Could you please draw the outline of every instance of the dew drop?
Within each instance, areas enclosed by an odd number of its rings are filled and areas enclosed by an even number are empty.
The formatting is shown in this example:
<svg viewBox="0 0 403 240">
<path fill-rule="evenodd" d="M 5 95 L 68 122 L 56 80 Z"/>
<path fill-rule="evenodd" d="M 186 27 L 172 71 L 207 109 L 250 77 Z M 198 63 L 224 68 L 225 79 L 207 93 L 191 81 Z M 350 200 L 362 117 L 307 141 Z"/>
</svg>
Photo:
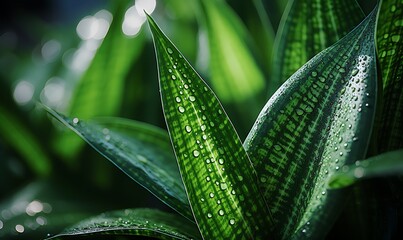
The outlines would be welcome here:
<svg viewBox="0 0 403 240">
<path fill-rule="evenodd" d="M 354 176 L 357 178 L 362 178 L 364 175 L 364 168 L 360 167 L 359 167 L 355 169 L 354 172 Z"/>
<path fill-rule="evenodd" d="M 297 115 L 301 116 L 302 115 L 304 114 L 304 111 L 300 109 L 297 109 L 296 111 Z"/>
<path fill-rule="evenodd" d="M 15 230 L 19 233 L 23 233 L 25 229 L 23 225 L 19 224 L 18 223 L 15 227 Z"/>
<path fill-rule="evenodd" d="M 274 145 L 274 149 L 277 151 L 280 151 L 281 150 L 281 146 L 277 145 Z"/>
<path fill-rule="evenodd" d="M 234 225 L 235 224 L 235 220 L 234 219 L 230 219 L 229 222 L 230 225 Z"/>
<path fill-rule="evenodd" d="M 193 96 L 189 96 L 189 100 L 192 102 L 196 101 L 195 100 L 195 97 Z"/>
<path fill-rule="evenodd" d="M 206 200 L 203 198 L 200 199 L 202 203 L 203 202 Z"/>
<path fill-rule="evenodd" d="M 207 139 L 207 135 L 202 135 L 202 139 L 205 140 Z"/>
<path fill-rule="evenodd" d="M 173 50 L 172 49 L 168 47 L 167 49 L 166 49 L 169 54 L 172 54 L 173 52 Z"/>
<path fill-rule="evenodd" d="M 217 200 L 217 205 L 220 205 L 221 203 L 221 201 L 219 200 Z"/>
<path fill-rule="evenodd" d="M 359 72 L 358 69 L 356 69 L 356 68 L 352 70 L 351 74 L 352 76 L 356 76 L 358 73 Z"/>
<path fill-rule="evenodd" d="M 201 127 L 201 131 L 205 131 L 206 129 L 206 125 L 201 125 L 200 129 Z"/>
<path fill-rule="evenodd" d="M 211 192 L 209 195 L 211 199 L 212 198 L 214 197 L 214 193 Z"/>
<path fill-rule="evenodd" d="M 222 115 L 220 114 L 222 114 L 222 110 L 220 109 L 218 110 L 218 114 Z"/>
<path fill-rule="evenodd" d="M 168 69 L 168 72 L 171 73 L 172 73 L 172 69 Z"/>
<path fill-rule="evenodd" d="M 183 113 L 185 111 L 184 107 L 180 106 L 178 109 L 180 113 Z"/>
<path fill-rule="evenodd" d="M 201 154 L 200 153 L 198 150 L 194 150 L 193 152 L 193 156 L 196 157 L 197 157 Z"/>
<path fill-rule="evenodd" d="M 340 152 L 339 155 L 342 156 L 343 156 L 343 152 Z"/>
<path fill-rule="evenodd" d="M 210 213 L 208 213 L 207 216 L 208 218 L 212 218 L 212 214 Z"/>
<path fill-rule="evenodd" d="M 219 215 L 222 216 L 225 214 L 223 210 L 221 208 L 218 212 Z"/>
<path fill-rule="evenodd" d="M 339 68 L 339 72 L 341 73 L 345 73 L 347 71 L 343 68 Z"/>
<path fill-rule="evenodd" d="M 218 160 L 219 164 L 223 165 L 224 164 L 224 160 L 221 158 Z"/>
<path fill-rule="evenodd" d="M 263 184 L 264 183 L 267 181 L 267 178 L 263 176 L 260 178 L 260 180 Z"/>
<path fill-rule="evenodd" d="M 228 187 L 226 183 L 220 183 L 220 189 L 222 190 L 226 190 Z"/>
<path fill-rule="evenodd" d="M 181 103 L 181 101 L 180 97 L 176 97 L 175 100 L 175 101 L 179 103 L 180 101 Z"/>
<path fill-rule="evenodd" d="M 302 233 L 306 233 L 306 229 L 304 229 L 303 228 Z"/>
<path fill-rule="evenodd" d="M 243 177 L 240 175 L 239 174 L 238 179 L 239 181 L 243 181 Z"/>
<path fill-rule="evenodd" d="M 236 193 L 235 190 L 232 190 L 231 193 L 233 195 L 237 194 Z"/>
<path fill-rule="evenodd" d="M 191 128 L 191 127 L 187 125 L 186 127 L 185 125 L 185 129 L 187 133 L 190 133 L 192 129 Z"/>
<path fill-rule="evenodd" d="M 77 118 L 73 118 L 73 124 L 76 125 L 79 123 L 79 119 Z"/>
<path fill-rule="evenodd" d="M 206 181 L 209 182 L 211 181 L 211 178 L 210 177 L 206 177 Z"/>
<path fill-rule="evenodd" d="M 327 192 L 323 191 L 321 193 L 322 195 L 326 195 L 324 194 Z"/>
<path fill-rule="evenodd" d="M 206 158 L 206 163 L 209 164 L 211 163 L 209 162 L 211 162 L 209 158 L 207 160 Z"/>
<path fill-rule="evenodd" d="M 174 75 L 171 76 L 172 80 L 176 80 L 176 76 Z"/>
<path fill-rule="evenodd" d="M 104 137 L 106 141 L 109 141 L 111 137 L 109 136 L 111 135 L 105 135 Z"/>
<path fill-rule="evenodd" d="M 400 41 L 400 35 L 393 35 L 391 39 L 392 39 L 392 41 L 396 43 Z"/>
<path fill-rule="evenodd" d="M 317 75 L 317 72 L 315 71 L 314 71 L 310 74 L 314 77 L 318 76 Z"/>
<path fill-rule="evenodd" d="M 323 77 L 319 77 L 319 81 L 323 83 L 327 80 Z"/>
</svg>

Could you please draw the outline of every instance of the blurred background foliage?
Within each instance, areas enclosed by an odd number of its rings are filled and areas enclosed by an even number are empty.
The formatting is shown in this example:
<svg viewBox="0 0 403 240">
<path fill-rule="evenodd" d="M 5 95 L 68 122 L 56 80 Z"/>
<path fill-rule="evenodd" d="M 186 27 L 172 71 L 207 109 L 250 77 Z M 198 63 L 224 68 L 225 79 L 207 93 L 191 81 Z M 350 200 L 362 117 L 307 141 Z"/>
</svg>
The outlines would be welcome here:
<svg viewBox="0 0 403 240">
<path fill-rule="evenodd" d="M 154 52 L 149 31 L 146 27 L 143 9 L 152 15 L 197 70 L 210 84 L 222 102 L 242 139 L 244 139 L 260 110 L 268 99 L 267 93 L 275 90 L 267 89 L 271 68 L 274 38 L 287 2 L 282 0 L 268 1 L 261 0 L 247 1 L 234 0 L 209 2 L 205 1 L 161 0 L 112 1 L 98 0 L 56 0 L 25 1 L 18 0 L 9 2 L 0 9 L 0 233 L 0 238 L 38 238 L 57 233 L 65 227 L 85 217 L 109 210 L 143 206 L 167 209 L 147 191 L 138 186 L 76 136 L 48 117 L 37 103 L 41 103 L 69 116 L 87 119 L 103 116 L 117 116 L 146 122 L 165 128 L 165 123 L 161 109 Z M 360 5 L 366 14 L 372 9 L 376 1 L 359 0 Z M 233 64 L 245 69 L 235 74 L 230 67 L 224 67 Z M 242 73 L 250 77 L 245 84 Z M 231 80 L 235 87 L 229 87 Z M 226 80 L 219 83 L 218 78 Z"/>
</svg>

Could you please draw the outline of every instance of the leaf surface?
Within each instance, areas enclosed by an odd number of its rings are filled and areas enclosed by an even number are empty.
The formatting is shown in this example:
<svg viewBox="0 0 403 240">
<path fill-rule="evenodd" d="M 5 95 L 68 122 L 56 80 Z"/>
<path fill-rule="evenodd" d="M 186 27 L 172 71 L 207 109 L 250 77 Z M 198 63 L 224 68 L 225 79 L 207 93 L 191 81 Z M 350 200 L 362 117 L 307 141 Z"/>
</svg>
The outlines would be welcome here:
<svg viewBox="0 0 403 240">
<path fill-rule="evenodd" d="M 292 237 L 313 239 L 322 238 L 336 218 L 343 194 L 328 192 L 326 188 L 327 179 L 343 165 L 365 157 L 370 132 L 373 122 L 376 99 L 376 71 L 374 41 L 375 14 L 373 12 L 367 19 L 340 41 L 318 54 L 295 73 L 272 97 L 263 109 L 244 144 L 259 176 L 260 186 L 275 220 L 275 230 L 284 240 Z"/>
<path fill-rule="evenodd" d="M 114 164 L 127 175 L 139 184 L 148 190 L 163 202 L 189 219 L 193 220 L 189 205 L 184 188 L 172 150 L 170 145 L 169 138 L 165 131 L 151 125 L 130 120 L 114 118 L 105 118 L 95 121 L 90 121 L 86 122 L 77 118 L 70 119 L 50 109 L 46 109 L 51 115 L 71 129 L 102 155 Z"/>
<path fill-rule="evenodd" d="M 59 234 L 47 239 L 71 239 L 71 237 L 88 237 L 92 239 L 96 236 L 106 235 L 111 236 L 132 236 L 130 235 L 153 237 L 160 239 L 201 239 L 197 226 L 181 216 L 163 212 L 155 209 L 124 209 L 126 210 L 121 210 L 109 212 L 84 220 Z"/>
<path fill-rule="evenodd" d="M 304 64 L 319 52 L 333 44 L 344 36 L 356 26 L 360 23 L 364 16 L 358 4 L 355 0 L 341 0 L 337 1 L 329 0 L 291 0 L 288 4 L 283 15 L 275 41 L 274 50 L 272 77 L 269 82 L 269 91 L 270 95 L 296 71 Z"/>
<path fill-rule="evenodd" d="M 398 0 L 382 0 L 379 10 L 376 36 L 378 56 L 382 75 L 383 88 L 382 109 L 382 116 L 379 134 L 379 140 L 378 145 L 381 152 L 403 148 L 403 63 L 403 2 Z"/>
<path fill-rule="evenodd" d="M 216 96 L 158 27 L 154 21 L 149 16 L 149 23 L 153 36 L 157 56 L 161 97 L 167 126 L 193 213 L 203 238 L 208 239 L 255 239 L 267 238 L 267 234 L 270 227 L 269 213 L 265 203 L 258 190 L 256 175 L 239 138 Z"/>
</svg>

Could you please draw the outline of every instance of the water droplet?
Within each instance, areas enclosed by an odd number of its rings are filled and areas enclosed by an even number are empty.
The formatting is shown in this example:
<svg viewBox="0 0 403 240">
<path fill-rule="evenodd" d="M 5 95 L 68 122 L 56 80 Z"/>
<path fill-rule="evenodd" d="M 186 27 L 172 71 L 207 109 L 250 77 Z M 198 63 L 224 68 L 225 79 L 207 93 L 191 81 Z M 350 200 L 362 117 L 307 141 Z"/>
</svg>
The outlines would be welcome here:
<svg viewBox="0 0 403 240">
<path fill-rule="evenodd" d="M 167 49 L 166 49 L 169 54 L 172 54 L 173 52 L 173 50 L 172 49 L 168 47 Z"/>
<path fill-rule="evenodd" d="M 25 229 L 23 225 L 19 224 L 18 223 L 15 227 L 15 230 L 19 233 L 23 233 Z"/>
<path fill-rule="evenodd" d="M 189 88 L 189 85 L 185 84 L 184 83 L 184 88 L 187 89 Z"/>
<path fill-rule="evenodd" d="M 277 151 L 280 151 L 281 150 L 281 146 L 277 145 L 274 145 L 274 149 Z"/>
<path fill-rule="evenodd" d="M 109 136 L 111 135 L 105 135 L 104 137 L 106 141 L 109 141 L 111 137 Z"/>
<path fill-rule="evenodd" d="M 207 139 L 207 135 L 202 135 L 202 139 L 205 140 Z"/>
<path fill-rule="evenodd" d="M 302 109 L 297 109 L 296 111 L 297 115 L 301 116 L 302 114 L 303 116 L 304 112 Z"/>
<path fill-rule="evenodd" d="M 228 187 L 226 183 L 220 183 L 220 189 L 222 190 L 226 190 Z"/>
<path fill-rule="evenodd" d="M 77 118 L 73 118 L 73 124 L 76 125 L 79 123 L 79 119 Z"/>
<path fill-rule="evenodd" d="M 171 76 L 172 80 L 176 80 L 176 76 L 174 75 Z"/>
<path fill-rule="evenodd" d="M 189 96 L 189 100 L 192 102 L 196 101 L 195 100 L 195 97 L 193 96 Z"/>
<path fill-rule="evenodd" d="M 261 182 L 264 183 L 268 180 L 267 179 L 265 176 L 262 176 L 260 179 Z"/>
<path fill-rule="evenodd" d="M 238 178 L 239 181 L 243 181 L 243 177 L 239 175 Z"/>
<path fill-rule="evenodd" d="M 196 157 L 197 157 L 201 154 L 200 153 L 198 150 L 194 150 L 193 152 L 193 156 Z"/>
<path fill-rule="evenodd" d="M 214 122 L 211 121 L 210 124 L 211 127 L 214 127 L 215 126 Z"/>
<path fill-rule="evenodd" d="M 202 203 L 203 202 L 206 200 L 203 198 L 200 199 Z"/>
<path fill-rule="evenodd" d="M 223 210 L 221 208 L 218 212 L 219 215 L 222 216 L 225 214 Z"/>
<path fill-rule="evenodd" d="M 352 70 L 351 74 L 352 76 L 356 76 L 358 74 L 359 70 L 355 68 L 355 69 Z"/>
<path fill-rule="evenodd" d="M 185 108 L 181 106 L 178 108 L 178 109 L 180 113 L 183 113 L 185 110 Z"/>
<path fill-rule="evenodd" d="M 188 133 L 190 133 L 192 129 L 191 128 L 191 127 L 187 125 L 186 127 L 185 125 L 185 131 Z"/>
<path fill-rule="evenodd" d="M 323 77 L 319 77 L 319 81 L 323 83 L 327 80 Z"/>
<path fill-rule="evenodd" d="M 208 182 L 212 180 L 211 179 L 210 177 L 206 177 L 206 181 Z"/>
<path fill-rule="evenodd" d="M 321 193 L 322 195 L 326 195 L 324 194 L 327 192 L 323 191 Z"/>
<path fill-rule="evenodd" d="M 175 101 L 179 103 L 180 101 L 181 103 L 181 101 L 180 97 L 176 97 L 175 100 Z"/>
<path fill-rule="evenodd" d="M 234 225 L 235 224 L 235 220 L 234 219 L 230 219 L 229 222 L 230 225 Z"/>
<path fill-rule="evenodd" d="M 211 192 L 209 195 L 211 199 L 212 198 L 214 197 L 214 193 Z"/>
<path fill-rule="evenodd" d="M 231 193 L 233 195 L 237 194 L 236 193 L 235 190 L 232 190 Z"/>
<path fill-rule="evenodd" d="M 306 233 L 306 229 L 303 229 L 302 232 L 305 233 Z"/>
<path fill-rule="evenodd" d="M 172 73 L 172 69 L 168 69 L 168 72 L 171 73 Z"/>
<path fill-rule="evenodd" d="M 364 176 L 364 168 L 360 167 L 356 168 L 354 171 L 354 175 L 356 178 L 360 178 Z"/>
<path fill-rule="evenodd" d="M 224 160 L 220 158 L 219 161 L 218 159 L 219 164 L 223 165 L 224 164 Z"/>
<path fill-rule="evenodd" d="M 212 214 L 210 213 L 208 213 L 207 216 L 208 218 L 212 218 Z"/>
<path fill-rule="evenodd" d="M 222 115 L 220 114 L 222 114 L 222 110 L 220 109 L 218 110 L 218 114 Z"/>
<path fill-rule="evenodd" d="M 339 67 L 339 72 L 341 73 L 345 73 L 347 71 L 345 69 L 341 67 L 340 69 Z"/>
<path fill-rule="evenodd" d="M 219 200 L 217 200 L 217 205 L 220 205 L 221 203 L 221 201 Z"/>
<path fill-rule="evenodd" d="M 206 129 L 206 125 L 201 125 L 200 129 L 201 127 L 201 131 L 205 131 Z"/>
<path fill-rule="evenodd" d="M 343 152 L 340 152 L 339 155 L 342 156 L 343 156 Z"/>
<path fill-rule="evenodd" d="M 207 158 L 206 161 L 207 165 L 208 164 L 211 162 L 209 158 Z"/>
<path fill-rule="evenodd" d="M 315 71 L 314 71 L 310 74 L 314 77 L 318 76 L 317 75 L 317 72 Z"/>
</svg>

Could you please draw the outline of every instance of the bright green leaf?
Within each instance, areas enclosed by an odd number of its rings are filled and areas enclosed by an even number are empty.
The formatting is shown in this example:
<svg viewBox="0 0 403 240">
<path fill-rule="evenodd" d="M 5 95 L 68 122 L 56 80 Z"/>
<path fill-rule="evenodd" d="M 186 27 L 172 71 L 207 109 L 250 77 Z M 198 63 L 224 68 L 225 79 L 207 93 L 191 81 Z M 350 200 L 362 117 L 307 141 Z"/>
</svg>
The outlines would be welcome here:
<svg viewBox="0 0 403 240">
<path fill-rule="evenodd" d="M 162 32 L 150 17 L 149 24 L 152 31 L 157 55 L 161 95 L 165 117 L 183 180 L 194 216 L 204 239 L 266 239 L 271 225 L 266 205 L 257 188 L 256 176 L 249 159 L 231 123 L 215 95 L 176 48 Z"/>
<path fill-rule="evenodd" d="M 62 233 L 47 239 L 71 239 L 71 237 L 94 237 L 103 235 L 114 236 L 141 236 L 154 237 L 160 239 L 201 239 L 197 226 L 181 216 L 163 212 L 155 209 L 124 209 L 126 210 L 121 210 L 109 212 L 87 219 L 65 230 Z"/>
<path fill-rule="evenodd" d="M 330 0 L 293 0 L 288 2 L 287 7 L 283 15 L 275 41 L 274 50 L 272 77 L 269 82 L 269 93 L 272 94 L 287 79 L 298 69 L 310 59 L 322 50 L 331 45 L 344 36 L 356 26 L 360 23 L 364 16 L 358 4 L 355 0 L 340 0 L 336 1 Z"/>
<path fill-rule="evenodd" d="M 102 120 L 85 122 L 77 118 L 71 119 L 63 116 L 49 109 L 47 109 L 50 114 L 71 129 L 101 154 L 109 160 L 136 182 L 148 190 L 163 202 L 188 218 L 194 220 L 189 205 L 184 188 L 170 144 L 168 135 L 162 130 L 147 124 L 128 120 L 113 118 L 106 118 Z"/>
<path fill-rule="evenodd" d="M 224 1 L 216 0 L 210 1 L 201 1 L 205 14 L 206 28 L 208 36 L 210 60 L 209 61 L 211 83 L 215 91 L 223 103 L 238 103 L 255 97 L 264 90 L 264 86 L 265 82 L 263 74 L 256 63 L 247 46 L 248 34 L 242 22 L 229 6 Z"/>
<path fill-rule="evenodd" d="M 140 54 L 145 42 L 144 34 L 141 33 L 134 37 L 129 37 L 124 34 L 122 30 L 122 24 L 124 20 L 125 11 L 128 7 L 130 1 L 119 1 L 115 7 L 113 18 L 108 33 L 97 51 L 95 56 L 88 69 L 82 77 L 74 91 L 69 108 L 68 115 L 86 119 L 98 116 L 116 116 L 120 108 L 122 103 L 126 77 L 131 68 L 134 61 Z M 69 134 L 59 135 L 55 144 L 59 152 L 73 160 L 75 155 L 82 145 L 83 142 L 78 139 L 75 135 Z"/>
<path fill-rule="evenodd" d="M 382 111 L 382 117 L 378 140 L 378 145 L 381 151 L 394 150 L 403 147 L 403 64 L 403 2 L 399 0 L 383 0 L 380 5 L 379 12 L 376 36 L 379 61 L 382 74 L 383 88 Z"/>
<path fill-rule="evenodd" d="M 44 176 L 49 174 L 51 170 L 51 165 L 50 160 L 40 144 L 39 140 L 32 134 L 30 130 L 25 127 L 14 115 L 1 106 L 0 107 L 0 134 L 1 138 L 5 140 L 17 150 L 24 158 L 33 171 L 40 176 Z"/>
<path fill-rule="evenodd" d="M 375 14 L 373 12 L 366 20 L 344 38 L 331 47 L 326 49 L 317 55 L 294 74 L 270 99 L 259 116 L 244 145 L 260 178 L 260 185 L 276 223 L 275 230 L 286 240 L 292 236 L 296 238 L 321 238 L 327 232 L 340 209 L 342 195 L 327 192 L 326 185 L 327 179 L 343 165 L 365 157 L 370 132 L 373 122 L 376 98 L 376 71 L 374 43 Z"/>
<path fill-rule="evenodd" d="M 383 176 L 399 175 L 403 175 L 403 150 L 397 150 L 372 157 L 363 161 L 358 161 L 353 164 L 343 166 L 342 171 L 337 173 L 331 177 L 328 183 L 328 187 L 331 189 L 343 188 L 351 185 L 361 179 Z"/>
</svg>

